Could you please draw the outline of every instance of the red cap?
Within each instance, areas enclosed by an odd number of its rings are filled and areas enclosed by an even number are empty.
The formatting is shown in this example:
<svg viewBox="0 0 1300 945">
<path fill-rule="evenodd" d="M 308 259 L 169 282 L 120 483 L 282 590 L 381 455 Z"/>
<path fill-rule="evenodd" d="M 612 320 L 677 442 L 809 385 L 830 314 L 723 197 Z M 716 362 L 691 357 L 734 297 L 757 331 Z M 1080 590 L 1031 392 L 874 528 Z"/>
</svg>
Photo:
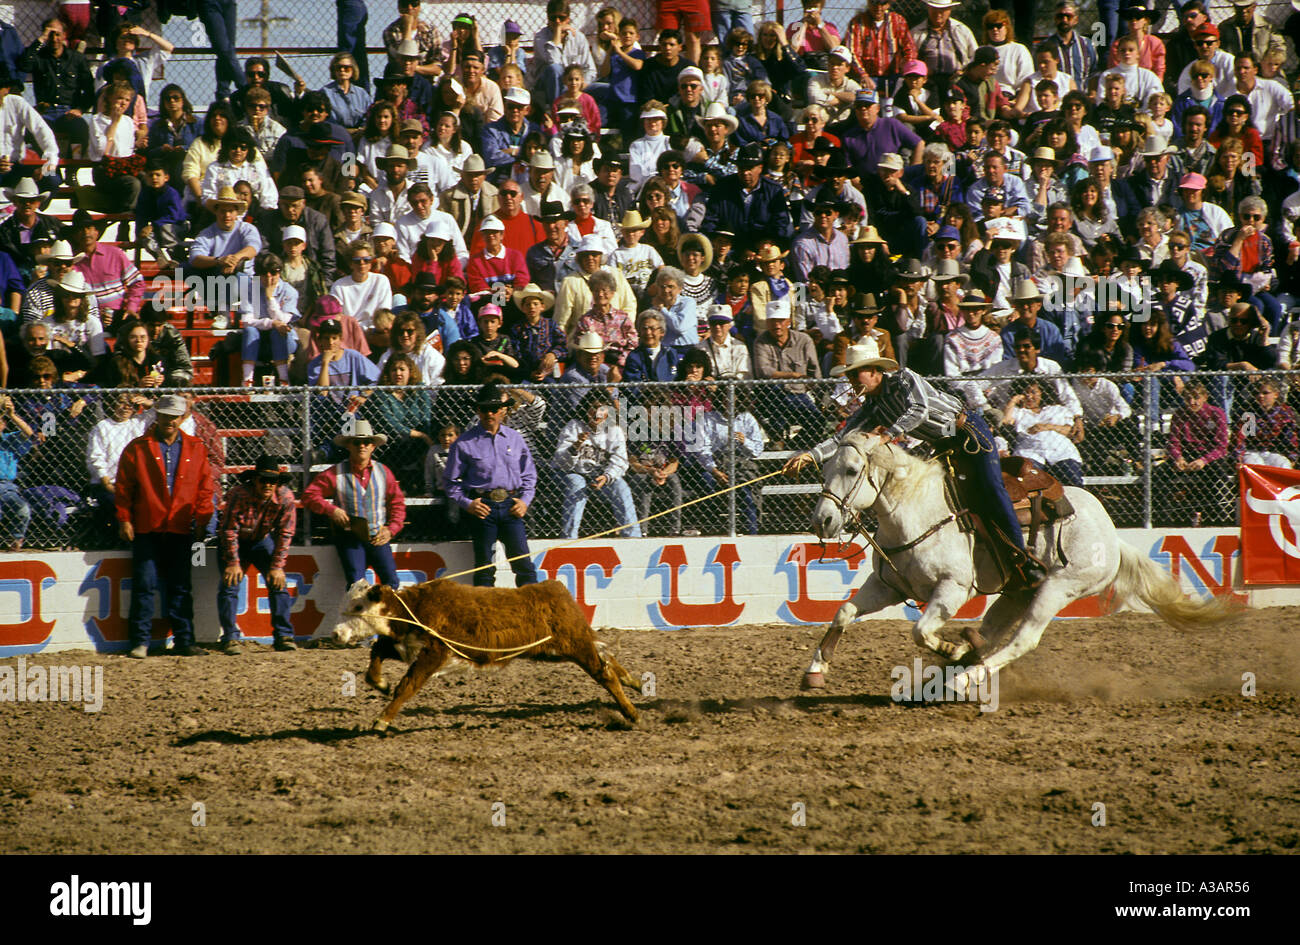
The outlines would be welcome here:
<svg viewBox="0 0 1300 945">
<path fill-rule="evenodd" d="M 1220 31 L 1216 25 L 1207 21 L 1196 28 L 1193 33 L 1193 37 L 1211 37 L 1217 39 L 1220 37 Z"/>
</svg>

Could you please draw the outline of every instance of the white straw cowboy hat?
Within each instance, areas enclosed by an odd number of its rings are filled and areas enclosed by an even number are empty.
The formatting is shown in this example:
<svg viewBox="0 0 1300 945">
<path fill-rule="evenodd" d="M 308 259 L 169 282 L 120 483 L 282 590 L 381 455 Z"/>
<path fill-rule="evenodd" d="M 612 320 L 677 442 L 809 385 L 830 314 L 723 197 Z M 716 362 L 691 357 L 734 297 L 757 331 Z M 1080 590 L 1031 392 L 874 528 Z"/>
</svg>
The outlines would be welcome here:
<svg viewBox="0 0 1300 945">
<path fill-rule="evenodd" d="M 1169 146 L 1167 141 L 1164 136 L 1157 134 L 1151 134 L 1145 140 L 1140 154 L 1144 157 L 1157 157 L 1175 153 L 1175 149 Z"/>
<path fill-rule="evenodd" d="M 378 446 L 384 446 L 388 441 L 388 437 L 383 434 L 374 433 L 369 420 L 355 420 L 352 434 L 341 434 L 335 437 L 333 441 L 336 446 L 346 448 L 351 442 L 370 442 Z"/>
<path fill-rule="evenodd" d="M 544 290 L 535 283 L 530 282 L 523 289 L 515 291 L 512 296 L 513 301 L 516 306 L 522 307 L 522 303 L 529 298 L 534 297 L 541 299 L 545 310 L 553 307 L 555 302 L 554 294 Z"/>
<path fill-rule="evenodd" d="M 935 262 L 930 277 L 931 281 L 937 283 L 955 281 L 964 288 L 969 282 L 969 276 L 961 272 L 959 263 L 954 259 L 943 259 Z"/>
<path fill-rule="evenodd" d="M 66 293 L 82 295 L 89 295 L 92 291 L 84 276 L 80 271 L 73 269 L 64 274 L 61 280 L 55 285 Z"/>
<path fill-rule="evenodd" d="M 788 251 L 783 251 L 773 244 L 767 244 L 759 254 L 757 254 L 756 261 L 760 263 L 769 262 L 784 258 L 789 255 Z"/>
<path fill-rule="evenodd" d="M 898 369 L 899 365 L 897 361 L 880 356 L 879 347 L 874 339 L 865 339 L 859 344 L 850 346 L 847 351 L 845 364 L 833 367 L 830 372 L 832 376 L 841 376 L 863 368 L 873 367 L 889 371 Z"/>
<path fill-rule="evenodd" d="M 702 127 L 710 122 L 717 121 L 724 122 L 728 127 L 728 134 L 734 133 L 738 127 L 739 121 L 735 116 L 728 114 L 724 105 L 718 101 L 710 104 L 703 114 L 696 116 L 695 122 Z"/>
<path fill-rule="evenodd" d="M 598 334 L 592 331 L 588 331 L 580 335 L 573 344 L 573 350 L 581 351 L 589 353 L 604 353 L 606 349 L 606 345 L 604 339 Z"/>
<path fill-rule="evenodd" d="M 215 198 L 210 198 L 205 204 L 208 210 L 214 212 L 222 206 L 234 206 L 238 213 L 244 213 L 247 209 L 247 204 L 232 187 L 223 187 Z"/>
<path fill-rule="evenodd" d="M 1017 281 L 1014 288 L 1014 292 L 1009 301 L 1014 305 L 1020 302 L 1041 301 L 1043 297 L 1036 284 L 1032 279 L 1023 279 Z"/>
<path fill-rule="evenodd" d="M 19 200 L 40 199 L 42 209 L 47 206 L 53 196 L 52 192 L 41 192 L 32 178 L 24 178 L 13 188 L 5 188 L 3 192 L 6 199 L 11 203 L 15 203 Z"/>
<path fill-rule="evenodd" d="M 37 256 L 35 261 L 43 263 L 54 261 L 74 263 L 85 257 L 83 253 L 73 253 L 70 243 L 64 239 L 53 242 L 48 251 Z"/>
<path fill-rule="evenodd" d="M 651 225 L 649 221 L 643 218 L 637 209 L 630 209 L 625 212 L 620 223 L 621 230 L 643 230 L 648 229 Z"/>
</svg>

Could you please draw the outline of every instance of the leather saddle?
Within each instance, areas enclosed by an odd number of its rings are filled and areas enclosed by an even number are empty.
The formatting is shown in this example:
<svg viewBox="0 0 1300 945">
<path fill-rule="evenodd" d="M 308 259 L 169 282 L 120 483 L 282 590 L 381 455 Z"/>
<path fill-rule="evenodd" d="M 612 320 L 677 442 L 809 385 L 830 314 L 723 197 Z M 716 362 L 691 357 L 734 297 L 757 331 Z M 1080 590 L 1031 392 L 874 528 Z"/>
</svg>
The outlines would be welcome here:
<svg viewBox="0 0 1300 945">
<path fill-rule="evenodd" d="M 1001 459 L 1002 479 L 1021 525 L 1030 528 L 1029 540 L 1031 545 L 1041 524 L 1057 521 L 1073 514 L 1075 510 L 1064 494 L 1064 488 L 1060 481 L 1027 458 L 1013 456 Z"/>
</svg>

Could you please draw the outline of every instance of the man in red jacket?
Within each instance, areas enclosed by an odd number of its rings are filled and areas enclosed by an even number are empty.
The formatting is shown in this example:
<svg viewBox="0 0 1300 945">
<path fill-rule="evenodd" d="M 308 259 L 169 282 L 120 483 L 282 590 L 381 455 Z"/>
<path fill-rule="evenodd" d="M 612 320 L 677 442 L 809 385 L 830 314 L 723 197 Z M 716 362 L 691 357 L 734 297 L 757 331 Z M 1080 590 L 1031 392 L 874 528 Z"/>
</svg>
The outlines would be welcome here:
<svg viewBox="0 0 1300 945">
<path fill-rule="evenodd" d="M 130 658 L 144 659 L 148 654 L 155 598 L 160 582 L 164 589 L 164 610 L 174 636 L 174 653 L 185 656 L 205 656 L 208 652 L 195 644 L 191 582 L 192 542 L 205 531 L 213 512 L 213 477 L 206 450 L 200 440 L 182 433 L 180 424 L 190 408 L 183 397 L 168 394 L 156 401 L 156 419 L 150 430 L 127 445 L 120 460 L 116 478 L 116 510 L 121 538 L 132 543 L 133 560 L 132 569 L 133 588 L 129 617 Z"/>
</svg>

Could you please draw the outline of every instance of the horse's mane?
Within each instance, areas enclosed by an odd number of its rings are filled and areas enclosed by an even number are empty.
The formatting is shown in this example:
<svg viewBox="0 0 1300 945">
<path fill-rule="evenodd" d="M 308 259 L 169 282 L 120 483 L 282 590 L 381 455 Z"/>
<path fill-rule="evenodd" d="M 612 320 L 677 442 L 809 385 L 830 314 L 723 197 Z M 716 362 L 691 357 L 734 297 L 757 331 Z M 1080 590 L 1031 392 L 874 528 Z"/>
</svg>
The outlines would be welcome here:
<svg viewBox="0 0 1300 945">
<path fill-rule="evenodd" d="M 866 456 L 870 464 L 886 469 L 892 473 L 890 489 L 901 500 L 905 501 L 909 495 L 920 490 L 923 485 L 928 485 L 931 479 L 944 477 L 945 469 L 942 463 L 935 459 L 915 456 L 909 453 L 899 445 L 890 443 L 882 439 L 874 439 L 864 431 L 855 431 L 846 435 L 841 441 L 842 445 L 853 445 Z"/>
</svg>

